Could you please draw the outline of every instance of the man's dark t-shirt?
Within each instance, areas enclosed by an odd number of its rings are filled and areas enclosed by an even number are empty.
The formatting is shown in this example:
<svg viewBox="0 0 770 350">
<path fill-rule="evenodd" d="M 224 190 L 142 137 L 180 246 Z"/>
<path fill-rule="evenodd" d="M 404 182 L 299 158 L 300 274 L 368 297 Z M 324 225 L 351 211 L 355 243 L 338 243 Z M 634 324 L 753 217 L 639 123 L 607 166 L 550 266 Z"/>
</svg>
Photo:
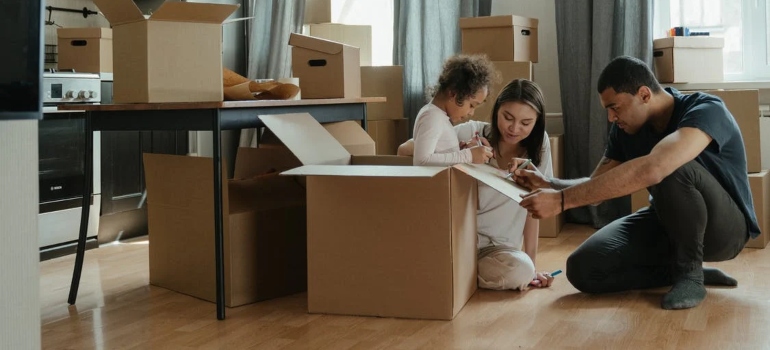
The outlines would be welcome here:
<svg viewBox="0 0 770 350">
<path fill-rule="evenodd" d="M 722 101 L 718 97 L 704 93 L 698 92 L 686 96 L 671 87 L 664 90 L 674 97 L 675 107 L 665 132 L 657 134 L 649 123 L 644 126 L 634 135 L 627 134 L 615 124 L 611 125 L 605 157 L 621 162 L 647 155 L 660 140 L 682 127 L 694 127 L 704 132 L 712 138 L 711 143 L 694 159 L 711 173 L 732 198 L 744 214 L 751 237 L 756 238 L 760 233 L 755 213 L 748 181 L 746 156 L 742 137 L 737 123 Z"/>
</svg>

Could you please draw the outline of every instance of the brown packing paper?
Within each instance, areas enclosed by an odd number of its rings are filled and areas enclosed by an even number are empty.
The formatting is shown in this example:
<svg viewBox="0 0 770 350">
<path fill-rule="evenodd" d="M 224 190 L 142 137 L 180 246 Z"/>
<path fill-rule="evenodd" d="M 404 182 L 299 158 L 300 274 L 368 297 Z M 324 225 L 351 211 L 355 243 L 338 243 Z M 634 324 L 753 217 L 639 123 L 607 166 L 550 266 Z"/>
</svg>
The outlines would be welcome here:
<svg viewBox="0 0 770 350">
<path fill-rule="evenodd" d="M 225 100 L 235 101 L 242 100 L 287 100 L 291 99 L 299 93 L 299 87 L 293 84 L 287 84 L 275 82 L 260 83 L 255 81 L 249 81 L 228 87 L 224 87 L 224 96 Z"/>
</svg>

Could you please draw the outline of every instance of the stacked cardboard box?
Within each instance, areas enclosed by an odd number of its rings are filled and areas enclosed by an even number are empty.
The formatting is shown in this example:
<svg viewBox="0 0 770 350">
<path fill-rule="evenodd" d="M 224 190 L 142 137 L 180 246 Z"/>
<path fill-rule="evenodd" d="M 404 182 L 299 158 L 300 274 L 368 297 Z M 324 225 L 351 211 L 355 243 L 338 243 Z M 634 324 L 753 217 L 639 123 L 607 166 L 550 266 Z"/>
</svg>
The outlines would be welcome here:
<svg viewBox="0 0 770 350">
<path fill-rule="evenodd" d="M 306 1 L 302 34 L 333 41 L 359 48 L 360 54 L 360 66 L 368 66 L 372 65 L 372 28 L 368 25 L 354 25 L 335 23 L 338 19 L 340 10 L 338 3 L 331 0 L 311 0 Z"/>
<path fill-rule="evenodd" d="M 491 121 L 491 115 L 495 100 L 501 89 L 510 81 L 516 79 L 526 79 L 533 80 L 533 63 L 538 62 L 538 55 L 537 32 L 538 20 L 514 15 L 506 15 L 502 16 L 461 18 L 459 24 L 461 29 L 462 43 L 462 53 L 471 54 L 486 54 L 501 74 L 501 81 L 490 88 L 486 103 L 476 109 L 473 119 L 484 121 Z"/>
<path fill-rule="evenodd" d="M 563 156 L 564 148 L 563 135 L 549 135 L 553 169 L 553 176 L 557 178 L 564 178 Z M 560 213 L 559 215 L 546 219 L 540 219 L 539 236 L 542 237 L 557 237 L 561 230 L 565 222 L 565 213 Z"/>
<path fill-rule="evenodd" d="M 367 103 L 367 129 L 369 134 L 375 141 L 377 155 L 395 155 L 399 145 L 408 139 L 409 129 L 408 120 L 404 118 L 403 88 L 403 66 L 369 66 L 361 67 L 362 93 L 363 97 L 386 97 L 386 103 Z"/>
<path fill-rule="evenodd" d="M 750 240 L 745 246 L 755 248 L 764 248 L 768 245 L 770 235 L 764 231 L 769 228 L 766 224 L 770 219 L 769 193 L 768 170 L 762 169 L 761 160 L 759 94 L 758 90 L 704 90 L 703 92 L 714 95 L 723 100 L 727 108 L 735 119 L 742 135 L 747 161 L 747 171 L 756 215 L 763 234 L 756 239 Z M 636 211 L 642 207 L 649 205 L 648 194 L 647 190 L 642 190 L 632 195 L 632 211 Z M 685 91 L 682 93 L 691 93 L 694 91 Z"/>
</svg>

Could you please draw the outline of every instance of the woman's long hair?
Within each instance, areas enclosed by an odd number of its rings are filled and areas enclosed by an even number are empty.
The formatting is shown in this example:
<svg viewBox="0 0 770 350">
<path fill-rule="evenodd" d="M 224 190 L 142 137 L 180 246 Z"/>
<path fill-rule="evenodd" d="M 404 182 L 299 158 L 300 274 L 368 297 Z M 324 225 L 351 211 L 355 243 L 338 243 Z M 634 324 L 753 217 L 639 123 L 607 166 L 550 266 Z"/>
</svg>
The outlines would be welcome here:
<svg viewBox="0 0 770 350">
<path fill-rule="evenodd" d="M 501 133 L 498 127 L 498 117 L 500 106 L 505 103 L 510 102 L 519 102 L 524 103 L 532 107 L 537 112 L 537 118 L 532 131 L 528 137 L 519 142 L 526 149 L 527 155 L 532 161 L 533 165 L 539 166 L 543 155 L 542 151 L 545 129 L 545 106 L 543 93 L 537 84 L 529 80 L 523 79 L 515 79 L 506 85 L 499 94 L 492 109 L 491 126 L 489 134 L 485 136 L 494 148 L 498 149 L 497 145 L 502 141 Z"/>
</svg>

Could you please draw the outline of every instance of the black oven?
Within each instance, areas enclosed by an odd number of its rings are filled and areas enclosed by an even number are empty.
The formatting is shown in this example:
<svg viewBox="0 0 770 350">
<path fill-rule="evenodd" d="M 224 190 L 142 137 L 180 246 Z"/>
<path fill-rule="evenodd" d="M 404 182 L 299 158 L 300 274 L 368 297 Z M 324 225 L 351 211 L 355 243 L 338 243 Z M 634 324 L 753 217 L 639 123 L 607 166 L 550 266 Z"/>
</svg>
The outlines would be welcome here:
<svg viewBox="0 0 770 350">
<path fill-rule="evenodd" d="M 85 128 L 84 112 L 48 112 L 43 114 L 43 119 L 39 121 L 38 134 L 39 156 L 39 193 L 42 212 L 47 211 L 45 207 L 51 207 L 50 203 L 57 202 L 61 206 L 63 201 L 75 200 L 72 205 L 79 206 L 83 191 L 84 176 Z"/>
</svg>

